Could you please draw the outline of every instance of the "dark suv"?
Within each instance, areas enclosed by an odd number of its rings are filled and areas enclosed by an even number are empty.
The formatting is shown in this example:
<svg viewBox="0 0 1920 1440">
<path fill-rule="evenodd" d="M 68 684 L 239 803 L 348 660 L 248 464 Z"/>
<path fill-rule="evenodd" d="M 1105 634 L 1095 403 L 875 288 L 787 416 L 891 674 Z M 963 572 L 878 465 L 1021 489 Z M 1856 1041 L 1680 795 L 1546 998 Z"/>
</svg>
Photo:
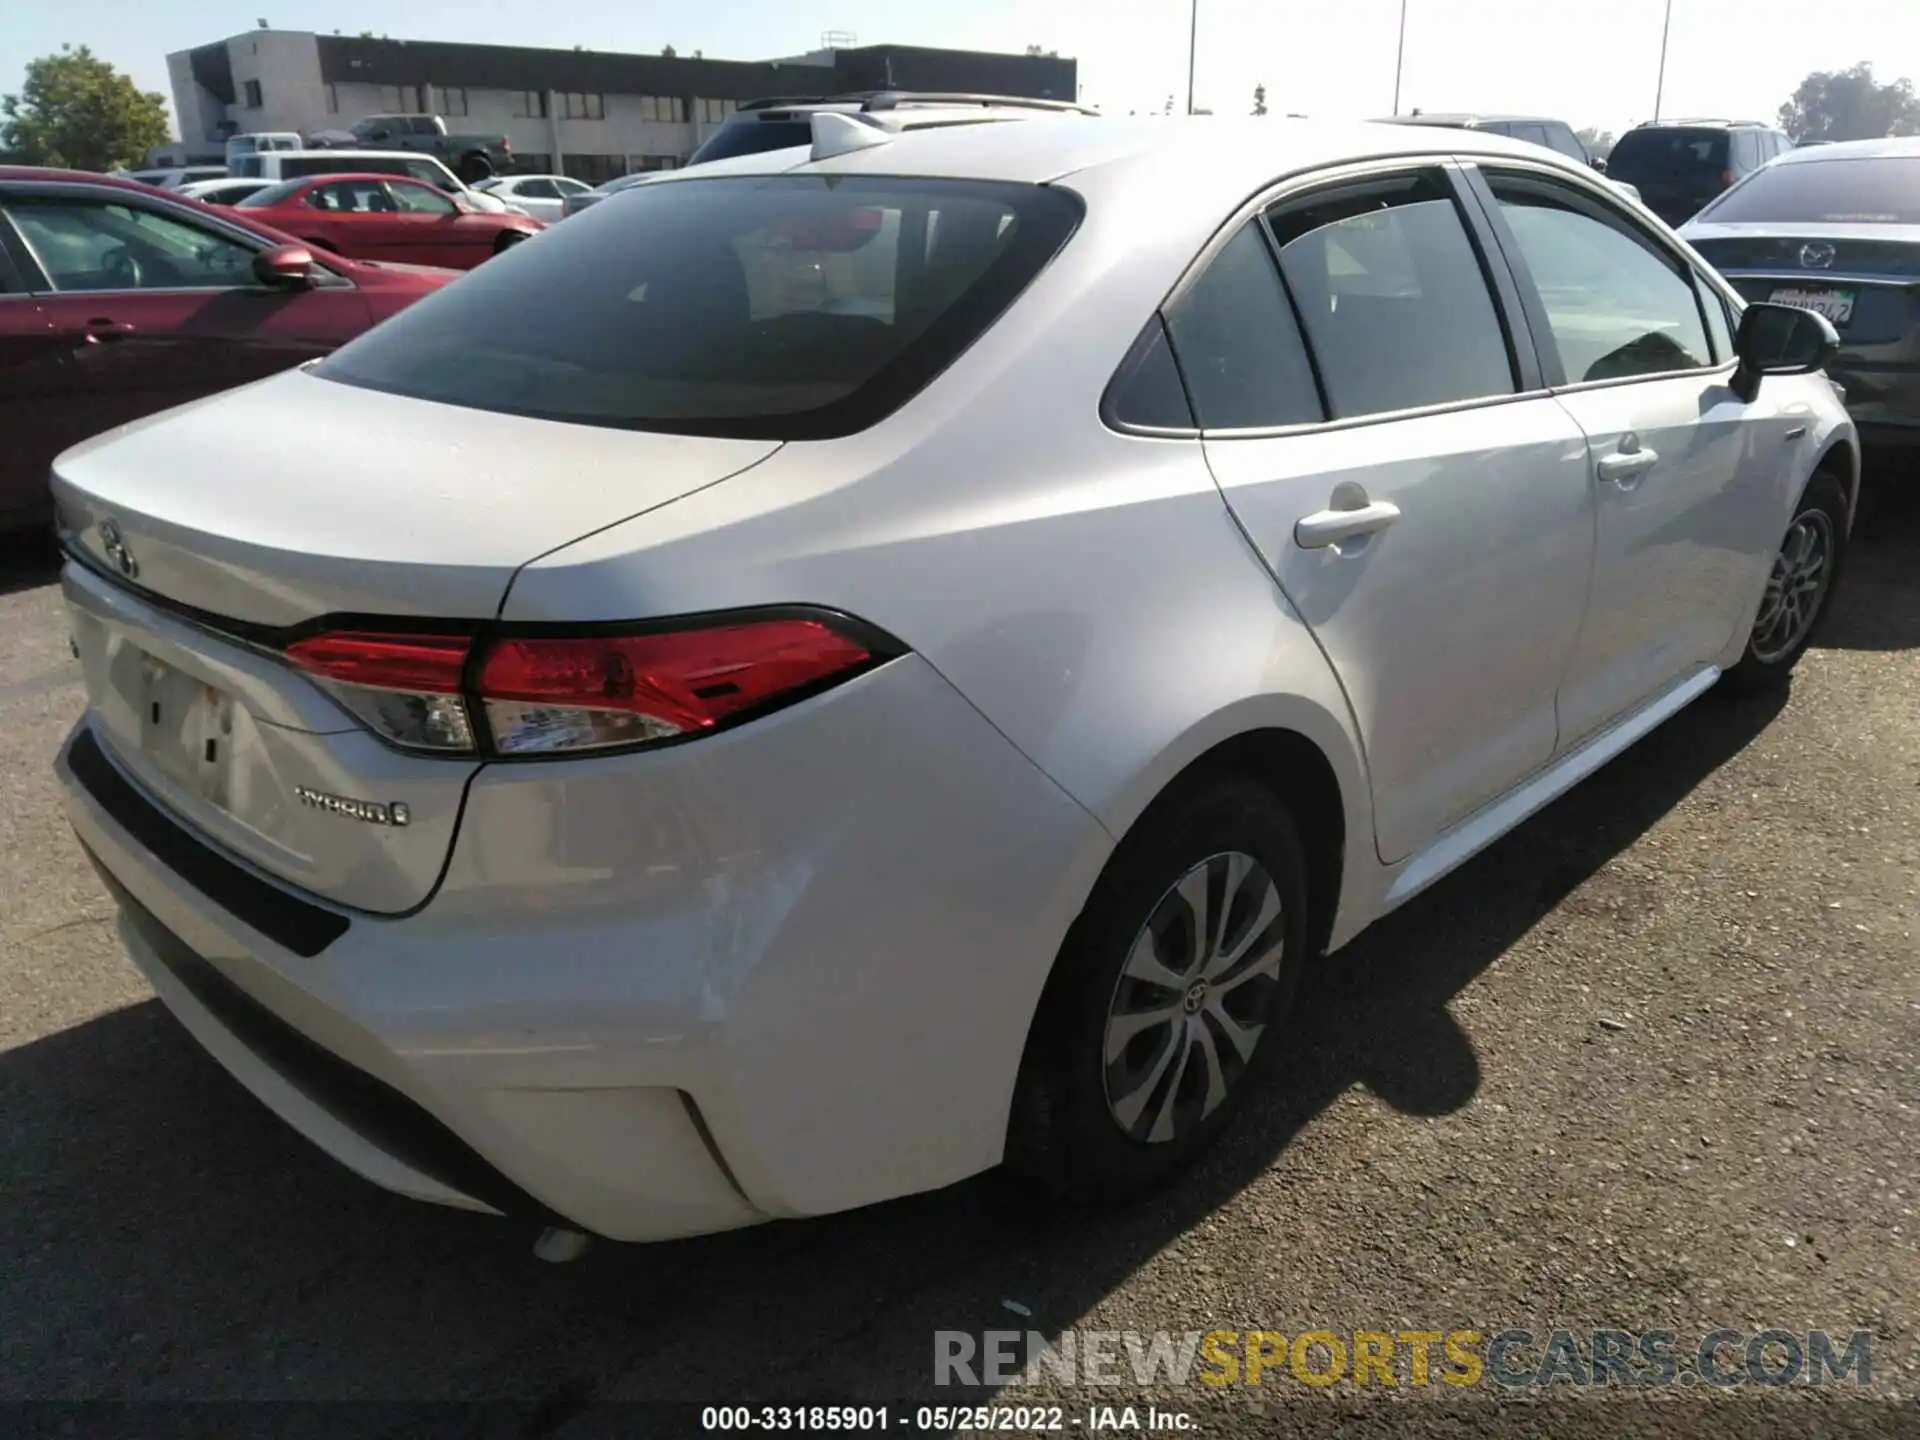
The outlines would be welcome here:
<svg viewBox="0 0 1920 1440">
<path fill-rule="evenodd" d="M 1732 185 L 1794 146 L 1785 132 L 1760 122 L 1716 120 L 1683 120 L 1642 124 L 1627 132 L 1613 147 L 1608 166 L 1610 177 L 1635 185 L 1647 207 L 1670 224 L 1680 226 Z"/>
</svg>

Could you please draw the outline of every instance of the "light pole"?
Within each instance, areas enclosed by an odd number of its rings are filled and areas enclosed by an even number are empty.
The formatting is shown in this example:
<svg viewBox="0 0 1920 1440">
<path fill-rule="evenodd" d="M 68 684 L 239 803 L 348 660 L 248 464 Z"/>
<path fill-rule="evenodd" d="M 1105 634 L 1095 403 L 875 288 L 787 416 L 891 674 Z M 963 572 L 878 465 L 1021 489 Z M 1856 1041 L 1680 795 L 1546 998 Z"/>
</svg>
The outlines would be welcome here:
<svg viewBox="0 0 1920 1440">
<path fill-rule="evenodd" d="M 1397 47 L 1393 105 L 1393 114 L 1397 116 L 1400 112 L 1400 101 L 1404 56 L 1404 47 L 1407 11 L 1407 0 L 1401 0 L 1398 43 Z"/>
<path fill-rule="evenodd" d="M 1198 0 L 1191 0 L 1188 90 L 1186 112 L 1190 117 L 1194 111 L 1194 86 L 1197 39 L 1197 16 Z"/>
<path fill-rule="evenodd" d="M 1664 73 L 1667 56 L 1672 6 L 1672 0 L 1666 0 L 1665 13 L 1663 21 L 1662 40 L 1653 119 L 1657 123 L 1660 119 L 1664 88 Z"/>
</svg>

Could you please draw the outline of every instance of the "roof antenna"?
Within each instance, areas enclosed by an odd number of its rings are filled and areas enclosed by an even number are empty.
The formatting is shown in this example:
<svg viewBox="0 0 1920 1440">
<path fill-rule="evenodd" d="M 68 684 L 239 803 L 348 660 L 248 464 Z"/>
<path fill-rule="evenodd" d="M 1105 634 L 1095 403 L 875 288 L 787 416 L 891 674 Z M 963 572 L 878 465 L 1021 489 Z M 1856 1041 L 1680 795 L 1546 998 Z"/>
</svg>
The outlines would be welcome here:
<svg viewBox="0 0 1920 1440">
<path fill-rule="evenodd" d="M 809 161 L 816 162 L 864 149 L 889 144 L 894 138 L 892 133 L 836 112 L 816 111 L 811 117 L 812 147 Z"/>
</svg>

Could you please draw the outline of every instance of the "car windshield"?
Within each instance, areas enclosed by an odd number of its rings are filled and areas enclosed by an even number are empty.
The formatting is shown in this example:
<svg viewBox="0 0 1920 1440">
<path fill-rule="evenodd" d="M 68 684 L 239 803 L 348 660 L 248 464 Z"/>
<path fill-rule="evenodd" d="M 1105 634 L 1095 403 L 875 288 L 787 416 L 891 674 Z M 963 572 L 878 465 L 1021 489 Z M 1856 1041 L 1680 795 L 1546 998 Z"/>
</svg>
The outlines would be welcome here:
<svg viewBox="0 0 1920 1440">
<path fill-rule="evenodd" d="M 300 192 L 308 182 L 306 177 L 280 182 L 257 191 L 237 203 L 237 208 L 266 208 L 276 206 L 283 203 Z"/>
<path fill-rule="evenodd" d="M 1821 224 L 1864 223 L 1920 224 L 1920 155 L 1800 160 L 1765 167 L 1703 212 L 1700 219 L 1718 223 L 1768 222 Z"/>
<path fill-rule="evenodd" d="M 1629 180 L 1695 177 L 1704 174 L 1718 174 L 1728 166 L 1729 135 L 1723 130 L 1687 128 L 1635 129 L 1620 138 L 1608 158 L 1608 174 Z"/>
<path fill-rule="evenodd" d="M 748 438 L 819 438 L 859 431 L 907 401 L 988 328 L 1070 236 L 1082 212 L 1070 193 L 1041 186 L 909 178 L 757 176 L 686 180 L 641 187 L 622 204 L 591 209 L 485 266 L 337 351 L 313 372 L 336 381 L 460 406 L 596 425 Z"/>
<path fill-rule="evenodd" d="M 775 150 L 810 145 L 812 138 L 811 121 L 804 119 L 741 121 L 725 125 L 711 136 L 690 157 L 688 164 L 693 165 Z"/>
</svg>

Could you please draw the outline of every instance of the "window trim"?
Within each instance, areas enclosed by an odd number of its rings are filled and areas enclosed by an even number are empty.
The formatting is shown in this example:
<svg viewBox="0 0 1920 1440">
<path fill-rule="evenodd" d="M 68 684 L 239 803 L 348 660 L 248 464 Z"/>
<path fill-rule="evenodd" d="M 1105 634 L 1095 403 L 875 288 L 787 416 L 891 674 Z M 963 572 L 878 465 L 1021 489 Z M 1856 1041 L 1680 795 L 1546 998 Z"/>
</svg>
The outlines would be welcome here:
<svg viewBox="0 0 1920 1440">
<path fill-rule="evenodd" d="M 1271 256 L 1274 247 L 1263 217 L 1270 210 L 1335 189 L 1418 170 L 1440 171 L 1483 272 L 1507 345 L 1517 388 L 1510 394 L 1478 397 L 1401 410 L 1277 426 L 1175 432 L 1109 424 L 1118 433 L 1145 438 L 1262 439 L 1334 432 L 1538 399 L 1548 394 L 1529 323 L 1505 259 L 1494 243 L 1477 198 L 1469 202 L 1465 163 L 1446 152 L 1414 152 L 1299 170 L 1275 179 L 1233 210 L 1190 261 L 1156 308 L 1161 317 L 1184 296 L 1246 222 L 1260 221 Z M 1319 362 L 1303 329 L 1302 340 L 1317 377 Z M 1132 340 L 1127 353 L 1116 366 L 1116 375 L 1132 352 Z M 1283 290 L 1292 306 L 1293 298 L 1282 276 Z"/>
<path fill-rule="evenodd" d="M 1465 179 L 1478 204 L 1512 275 L 1532 327 L 1550 343 L 1537 346 L 1542 376 L 1548 391 L 1556 395 L 1691 376 L 1711 376 L 1734 369 L 1735 358 L 1714 359 L 1710 365 L 1591 381 L 1574 381 L 1567 378 L 1544 304 L 1487 176 L 1487 170 L 1524 172 L 1526 178 L 1558 188 L 1602 213 L 1594 218 L 1621 231 L 1666 262 L 1677 278 L 1688 282 L 1702 330 L 1712 354 L 1712 332 L 1705 310 L 1700 267 L 1652 230 L 1615 195 L 1556 168 L 1506 156 L 1465 156 Z"/>
<path fill-rule="evenodd" d="M 25 297 L 88 295 L 220 294 L 240 290 L 258 293 L 285 293 L 251 280 L 240 285 L 160 287 L 142 287 L 118 290 L 63 291 L 54 286 L 19 233 L 5 207 L 14 199 L 35 198 L 117 204 L 150 212 L 179 223 L 206 228 L 260 255 L 277 243 L 242 226 L 227 223 L 215 206 L 191 211 L 159 198 L 108 186 L 77 182 L 35 180 L 8 183 L 0 192 L 0 251 L 12 254 Z M 317 279 L 315 289 L 356 288 L 352 279 L 326 266 L 316 255 L 314 269 Z M 7 253 L 0 253 L 1 264 Z"/>
</svg>

